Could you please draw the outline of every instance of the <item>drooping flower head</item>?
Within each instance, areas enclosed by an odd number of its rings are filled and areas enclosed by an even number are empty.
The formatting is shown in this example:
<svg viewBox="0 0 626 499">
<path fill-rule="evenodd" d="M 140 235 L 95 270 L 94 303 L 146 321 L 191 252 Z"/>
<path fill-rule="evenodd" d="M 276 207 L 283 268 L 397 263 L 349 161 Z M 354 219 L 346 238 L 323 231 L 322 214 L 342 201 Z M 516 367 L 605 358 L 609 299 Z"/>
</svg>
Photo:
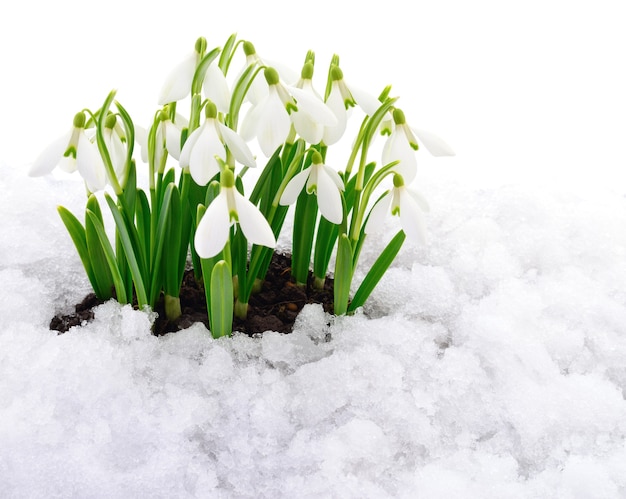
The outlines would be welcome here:
<svg viewBox="0 0 626 499">
<path fill-rule="evenodd" d="M 208 102 L 205 107 L 205 121 L 200 127 L 193 131 L 187 139 L 180 154 L 180 165 L 184 168 L 188 167 L 193 180 L 200 185 L 205 185 L 220 171 L 219 160 L 226 161 L 227 157 L 226 147 L 238 162 L 249 167 L 256 167 L 256 162 L 252 153 L 243 139 L 235 132 L 217 119 L 217 108 L 214 103 Z"/>
<path fill-rule="evenodd" d="M 228 240 L 231 226 L 237 223 L 245 236 L 250 243 L 266 246 L 272 248 L 276 246 L 276 240 L 269 224 L 258 208 L 240 193 L 235 186 L 235 177 L 230 169 L 226 168 L 221 173 L 220 193 L 207 208 L 197 227 L 194 241 L 196 251 L 201 258 L 210 258 L 222 251 Z"/>
<path fill-rule="evenodd" d="M 316 151 L 311 156 L 312 165 L 296 175 L 290 180 L 282 194 L 280 201 L 280 205 L 287 205 L 294 204 L 306 183 L 306 190 L 307 194 L 313 194 L 317 195 L 319 209 L 322 215 L 329 221 L 336 224 L 340 224 L 343 219 L 343 210 L 341 198 L 341 192 L 344 188 L 343 182 L 337 172 L 330 167 L 324 164 L 320 153 Z"/>
<path fill-rule="evenodd" d="M 312 80 L 314 71 L 314 67 L 313 62 L 307 61 L 304 65 L 301 74 L 301 78 L 291 90 L 292 95 L 295 97 L 298 108 L 291 113 L 290 117 L 297 133 L 307 142 L 314 145 L 320 143 L 323 137 L 324 131 L 326 126 L 336 126 L 338 122 L 334 112 L 324 103 L 322 98 L 314 88 Z"/>
<path fill-rule="evenodd" d="M 337 125 L 326 127 L 323 136 L 323 142 L 327 145 L 331 145 L 337 142 L 343 135 L 346 128 L 348 115 L 347 110 L 351 107 L 355 106 L 356 103 L 345 83 L 343 79 L 343 72 L 338 66 L 334 65 L 330 68 L 331 89 L 325 104 L 332 110 L 337 120 Z"/>
<path fill-rule="evenodd" d="M 127 152 L 125 144 L 126 140 L 125 134 L 117 122 L 117 118 L 115 114 L 109 113 L 105 121 L 103 135 L 104 141 L 108 151 L 116 175 L 118 180 L 124 177 L 126 170 L 126 160 Z"/>
<path fill-rule="evenodd" d="M 396 108 L 393 111 L 393 119 L 395 126 L 384 144 L 382 155 L 382 161 L 384 165 L 396 161 L 400 161 L 394 170 L 410 183 L 415 178 L 417 171 L 417 161 L 414 152 L 418 150 L 418 143 L 411 129 L 406 123 L 405 115 L 400 109 Z"/>
<path fill-rule="evenodd" d="M 369 216 L 365 229 L 366 235 L 380 231 L 383 227 L 385 218 L 390 211 L 392 216 L 399 216 L 401 226 L 408 238 L 418 243 L 424 244 L 426 240 L 425 221 L 424 213 L 429 211 L 429 206 L 425 199 L 418 193 L 407 188 L 404 184 L 404 180 L 402 176 L 398 174 L 394 174 L 393 181 L 393 189 L 385 194 L 378 201 L 371 210 Z"/>
<path fill-rule="evenodd" d="M 190 93 L 194 74 L 198 63 L 200 59 L 206 50 L 207 42 L 203 36 L 197 39 L 194 52 L 187 55 L 168 75 L 162 87 L 158 100 L 159 105 L 163 105 L 184 99 Z"/>
<path fill-rule="evenodd" d="M 103 161 L 97 147 L 89 138 L 85 132 L 86 117 L 84 112 L 80 112 L 75 115 L 70 131 L 55 141 L 46 148 L 35 161 L 28 173 L 32 176 L 40 176 L 48 174 L 57 166 L 62 170 L 70 173 L 78 170 L 85 181 L 89 190 L 93 192 L 104 188 L 106 181 L 106 172 Z"/>
<path fill-rule="evenodd" d="M 267 67 L 264 71 L 265 79 L 269 87 L 268 92 L 258 103 L 252 106 L 244 118 L 241 129 L 241 135 L 247 142 L 256 136 L 260 147 L 265 156 L 270 157 L 278 147 L 284 143 L 291 129 L 291 121 L 288 114 L 297 108 L 295 102 L 280 83 L 278 72 L 273 67 Z"/>
<path fill-rule="evenodd" d="M 308 142 L 315 144 L 320 141 L 318 126 L 328 126 L 336 123 L 336 119 L 333 113 L 323 101 L 308 90 L 295 87 L 288 87 L 281 82 L 277 71 L 271 67 L 266 67 L 264 71 L 265 78 L 269 86 L 268 93 L 258 104 L 251 107 L 242 124 L 241 135 L 246 141 L 256 137 L 263 153 L 268 157 L 272 155 L 277 148 L 287 140 L 291 132 L 293 123 L 295 130 Z M 294 119 L 297 114 L 298 118 Z"/>
<path fill-rule="evenodd" d="M 454 156 L 455 154 L 451 147 L 433 133 L 414 129 L 407 124 L 404 113 L 396 107 L 393 111 L 393 128 L 383 147 L 382 158 L 383 164 L 387 164 L 394 161 L 399 161 L 395 171 L 403 176 L 406 181 L 410 183 L 415 178 L 417 171 L 417 163 L 415 152 L 419 149 L 418 140 L 432 156 Z"/>
</svg>

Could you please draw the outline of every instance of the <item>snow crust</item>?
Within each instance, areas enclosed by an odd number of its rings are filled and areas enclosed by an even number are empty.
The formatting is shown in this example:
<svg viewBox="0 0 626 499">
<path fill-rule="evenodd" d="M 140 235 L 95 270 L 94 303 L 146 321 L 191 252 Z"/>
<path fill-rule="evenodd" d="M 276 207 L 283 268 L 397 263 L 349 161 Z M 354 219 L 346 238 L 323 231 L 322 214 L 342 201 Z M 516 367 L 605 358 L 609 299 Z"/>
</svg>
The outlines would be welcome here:
<svg viewBox="0 0 626 499">
<path fill-rule="evenodd" d="M 407 243 L 363 310 L 352 317 L 329 317 L 319 306 L 306 306 L 291 336 L 267 331 L 260 339 L 240 335 L 215 341 L 201 324 L 158 339 L 150 334 L 152 315 L 110 301 L 97 309 L 95 321 L 57 337 L 47 329 L 53 314 L 68 311 L 90 290 L 79 260 L 54 207 L 61 203 L 79 215 L 85 206 L 80 182 L 61 178 L 27 178 L 23 170 L 2 165 L 0 179 L 0 318 L 0 479 L 3 497 L 164 497 L 313 497 L 617 498 L 626 496 L 626 198 L 612 191 L 590 196 L 536 186 L 507 185 L 483 189 L 430 170 L 422 176 L 420 189 L 430 201 L 428 245 L 420 247 Z M 373 238 L 363 247 L 362 262 L 372 263 L 386 238 Z M 386 235 L 387 241 L 399 227 L 393 219 Z"/>
</svg>

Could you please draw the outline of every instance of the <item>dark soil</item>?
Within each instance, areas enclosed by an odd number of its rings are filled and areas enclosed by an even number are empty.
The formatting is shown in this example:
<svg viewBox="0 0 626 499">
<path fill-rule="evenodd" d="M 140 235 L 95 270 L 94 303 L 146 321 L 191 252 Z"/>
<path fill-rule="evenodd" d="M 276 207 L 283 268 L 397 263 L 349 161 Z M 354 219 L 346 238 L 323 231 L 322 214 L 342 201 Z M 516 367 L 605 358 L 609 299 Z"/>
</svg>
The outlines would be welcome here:
<svg viewBox="0 0 626 499">
<path fill-rule="evenodd" d="M 274 254 L 271 264 L 261 291 L 250 296 L 247 320 L 236 319 L 232 329 L 251 335 L 269 331 L 277 331 L 283 333 L 290 333 L 299 312 L 306 303 L 320 303 L 328 313 L 333 313 L 333 279 L 327 278 L 324 290 L 317 290 L 312 287 L 313 276 L 311 272 L 306 288 L 296 286 L 291 276 L 291 260 L 289 256 Z M 184 275 L 180 296 L 182 315 L 176 321 L 170 322 L 165 317 L 163 303 L 158 303 L 156 309 L 158 316 L 153 327 L 153 333 L 157 336 L 187 328 L 198 321 L 208 326 L 206 303 L 203 285 L 194 278 L 193 271 L 189 270 Z M 103 302 L 92 293 L 85 297 L 83 301 L 75 306 L 75 313 L 67 315 L 56 315 L 50 323 L 50 329 L 62 334 L 74 326 L 93 320 L 94 316 L 93 309 Z"/>
</svg>

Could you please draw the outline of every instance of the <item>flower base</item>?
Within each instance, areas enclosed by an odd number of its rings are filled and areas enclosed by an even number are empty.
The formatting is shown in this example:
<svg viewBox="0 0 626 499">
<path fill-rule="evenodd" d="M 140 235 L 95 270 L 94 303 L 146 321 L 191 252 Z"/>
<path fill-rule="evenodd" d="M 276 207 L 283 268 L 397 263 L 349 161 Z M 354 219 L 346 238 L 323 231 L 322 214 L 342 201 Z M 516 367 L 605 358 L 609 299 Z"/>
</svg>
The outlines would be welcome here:
<svg viewBox="0 0 626 499">
<path fill-rule="evenodd" d="M 305 304 L 312 303 L 322 304 L 326 312 L 333 313 L 333 279 L 327 278 L 323 290 L 315 289 L 313 285 L 314 278 L 311 272 L 306 287 L 297 286 L 291 276 L 291 257 L 286 255 L 274 254 L 266 279 L 260 291 L 250 296 L 248 314 L 245 320 L 235 318 L 233 326 L 234 330 L 251 335 L 262 333 L 266 331 L 291 332 L 298 314 Z M 174 321 L 168 321 L 165 315 L 165 306 L 163 300 L 158 303 L 156 309 L 158 316 L 153 327 L 154 335 L 161 335 L 187 328 L 197 322 L 202 322 L 208 327 L 205 296 L 202 284 L 197 282 L 192 271 L 187 271 L 184 277 L 180 295 L 181 316 Z M 103 303 L 90 293 L 81 303 L 76 305 L 76 311 L 72 314 L 55 316 L 50 323 L 50 329 L 62 334 L 72 327 L 94 319 L 93 308 Z"/>
</svg>

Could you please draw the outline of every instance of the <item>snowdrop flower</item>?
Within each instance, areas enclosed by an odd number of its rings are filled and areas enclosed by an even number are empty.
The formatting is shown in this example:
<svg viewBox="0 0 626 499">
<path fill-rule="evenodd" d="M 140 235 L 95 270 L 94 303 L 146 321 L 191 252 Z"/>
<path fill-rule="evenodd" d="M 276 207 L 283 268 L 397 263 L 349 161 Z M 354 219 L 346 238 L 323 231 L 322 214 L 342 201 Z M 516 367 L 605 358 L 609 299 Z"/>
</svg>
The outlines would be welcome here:
<svg viewBox="0 0 626 499">
<path fill-rule="evenodd" d="M 409 184 L 415 178 L 417 171 L 417 164 L 415 153 L 418 149 L 418 142 L 415 136 L 419 137 L 420 141 L 433 156 L 453 156 L 455 153 L 444 141 L 435 135 L 429 132 L 413 130 L 406 122 L 404 114 L 401 110 L 396 108 L 393 112 L 393 118 L 395 126 L 384 144 L 382 155 L 382 161 L 384 165 L 397 160 L 400 161 L 395 169 L 395 171 L 404 177 Z"/>
<path fill-rule="evenodd" d="M 103 133 L 103 137 L 117 178 L 120 179 L 124 176 L 126 169 L 126 161 L 127 151 L 125 145 L 126 138 L 119 126 L 117 122 L 117 117 L 112 113 L 107 116 Z"/>
<path fill-rule="evenodd" d="M 290 89 L 292 94 L 295 98 L 298 109 L 292 112 L 290 116 L 296 131 L 305 141 L 311 144 L 317 144 L 321 142 L 324 132 L 326 126 L 332 127 L 338 124 L 337 119 L 334 114 L 314 88 L 312 81 L 314 67 L 311 62 L 307 62 L 304 66 L 300 78 L 295 87 Z"/>
<path fill-rule="evenodd" d="M 169 73 L 162 87 L 158 100 L 159 105 L 163 105 L 184 99 L 191 92 L 192 83 L 196 68 L 200 58 L 204 53 L 206 49 L 207 43 L 205 38 L 201 37 L 196 41 L 194 53 L 193 51 Z"/>
<path fill-rule="evenodd" d="M 246 141 L 256 137 L 265 156 L 270 157 L 277 148 L 285 142 L 291 130 L 292 123 L 290 115 L 299 112 L 306 116 L 305 121 L 298 121 L 298 130 L 311 139 L 317 139 L 316 130 L 309 125 L 311 121 L 320 123 L 324 125 L 335 123 L 335 118 L 323 101 L 304 89 L 288 87 L 280 82 L 278 72 L 273 68 L 269 67 L 264 70 L 266 80 L 269 86 L 268 94 L 249 110 L 242 124 L 241 135 Z"/>
<path fill-rule="evenodd" d="M 237 222 L 248 241 L 254 244 L 266 246 L 272 248 L 276 246 L 276 240 L 268 222 L 255 205 L 238 192 L 235 186 L 235 177 L 231 170 L 227 168 L 221 173 L 221 186 L 220 193 L 207 208 L 205 213 L 197 227 L 194 241 L 196 251 L 201 258 L 210 258 L 218 254 L 224 247 L 228 240 L 231 226 Z"/>
<path fill-rule="evenodd" d="M 91 192 L 103 189 L 106 183 L 106 170 L 97 146 L 91 142 L 85 132 L 85 114 L 81 112 L 75 115 L 71 130 L 48 146 L 35 161 L 28 173 L 32 176 L 40 176 L 50 173 L 57 166 L 63 170 L 70 173 L 78 170 Z"/>
<path fill-rule="evenodd" d="M 182 115 L 176 114 L 176 123 L 170 117 L 169 107 L 165 106 L 157 115 L 158 122 L 155 134 L 155 164 L 159 165 L 163 154 L 163 148 L 165 147 L 170 155 L 179 161 L 181 150 L 180 146 L 182 130 L 188 126 L 188 122 Z M 135 125 L 135 138 L 141 149 L 141 157 L 143 162 L 148 162 L 148 140 L 149 132 L 145 128 Z"/>
<path fill-rule="evenodd" d="M 280 205 L 289 205 L 294 203 L 305 185 L 307 194 L 315 193 L 318 198 L 318 204 L 321 214 L 329 221 L 336 224 L 340 224 L 343 219 L 343 210 L 341 197 L 341 193 L 344 189 L 344 185 L 338 173 L 328 166 L 323 164 L 321 155 L 317 151 L 312 154 L 312 164 L 307 168 L 293 177 L 286 186 L 280 200 Z"/>
<path fill-rule="evenodd" d="M 205 185 L 221 170 L 217 159 L 226 160 L 226 146 L 238 162 L 249 167 L 255 167 L 256 163 L 253 155 L 243 139 L 234 131 L 222 123 L 217 118 L 217 106 L 210 101 L 205 108 L 206 118 L 203 124 L 191 133 L 184 145 L 180 155 L 180 165 L 184 168 L 188 167 L 193 180 L 200 185 Z"/>
<path fill-rule="evenodd" d="M 266 81 L 269 85 L 268 93 L 257 104 L 252 106 L 244 118 L 241 129 L 241 136 L 247 141 L 256 137 L 263 153 L 266 157 L 270 157 L 278 147 L 284 143 L 291 129 L 291 124 L 289 113 L 297 108 L 295 103 L 279 80 L 277 70 L 267 67 L 264 72 Z"/>
<path fill-rule="evenodd" d="M 181 100 L 185 98 L 190 93 L 193 79 L 198 59 L 198 54 L 194 52 L 190 54 L 180 63 L 175 67 L 167 77 L 162 87 L 158 100 L 158 105 L 163 105 Z"/>
<path fill-rule="evenodd" d="M 243 42 L 243 48 L 246 59 L 245 65 L 239 76 L 250 66 L 260 66 L 258 67 L 270 66 L 276 69 L 281 76 L 283 80 L 291 84 L 297 80 L 297 74 L 291 69 L 279 63 L 263 59 L 258 55 L 254 46 L 250 41 Z M 261 100 L 267 96 L 268 92 L 268 82 L 258 73 L 251 84 L 245 99 L 256 106 Z"/>
<path fill-rule="evenodd" d="M 418 193 L 406 188 L 404 184 L 404 180 L 401 175 L 395 174 L 393 180 L 394 188 L 385 194 L 374 206 L 370 212 L 368 220 L 365 228 L 365 233 L 369 234 L 380 231 L 384 224 L 384 219 L 390 210 L 392 215 L 399 216 L 402 229 L 410 239 L 416 242 L 424 244 L 426 242 L 424 213 L 429 211 L 429 206 L 425 199 Z"/>
</svg>

